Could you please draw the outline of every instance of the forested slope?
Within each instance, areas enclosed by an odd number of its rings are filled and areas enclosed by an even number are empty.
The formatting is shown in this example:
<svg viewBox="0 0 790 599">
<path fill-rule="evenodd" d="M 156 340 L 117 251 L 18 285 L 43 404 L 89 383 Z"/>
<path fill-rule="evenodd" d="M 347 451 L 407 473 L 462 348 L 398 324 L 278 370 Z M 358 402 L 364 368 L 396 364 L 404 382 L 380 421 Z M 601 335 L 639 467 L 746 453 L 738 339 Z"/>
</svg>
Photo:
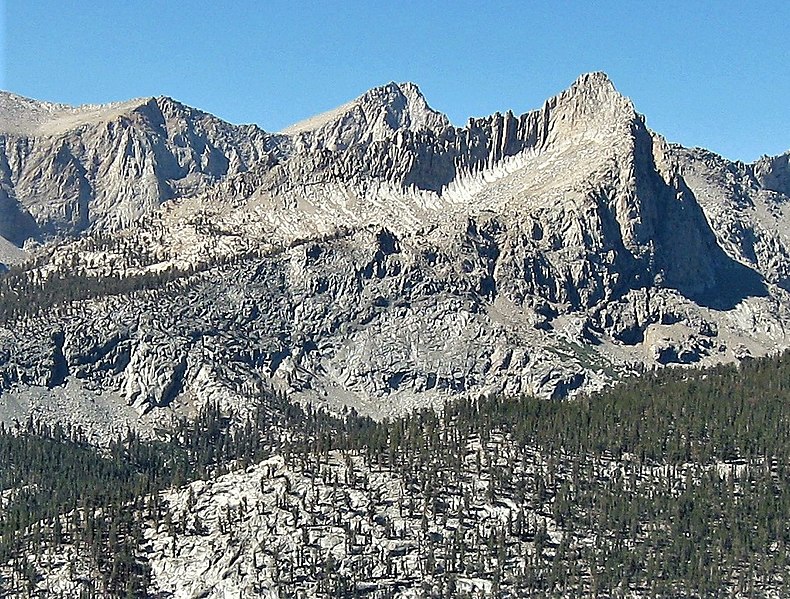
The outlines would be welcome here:
<svg viewBox="0 0 790 599">
<path fill-rule="evenodd" d="M 0 431 L 0 565 L 0 587 L 6 595 L 74 596 L 185 596 L 187 588 L 214 597 L 220 584 L 246 594 L 277 590 L 281 595 L 354 596 L 364 592 L 373 597 L 486 595 L 495 596 L 732 596 L 782 596 L 790 592 L 790 525 L 790 354 L 701 371 L 673 369 L 643 375 L 598 395 L 566 401 L 500 397 L 451 403 L 440 413 L 427 411 L 380 423 L 349 413 L 341 418 L 292 405 L 284 397 L 262 397 L 254 415 L 241 419 L 208 405 L 195 421 L 161 433 L 157 442 L 144 442 L 131 433 L 102 450 L 88 445 L 79 431 L 28 423 Z M 219 558 L 202 573 L 178 570 L 196 546 L 206 560 L 211 547 L 233 548 L 235 559 L 229 564 Z"/>
</svg>

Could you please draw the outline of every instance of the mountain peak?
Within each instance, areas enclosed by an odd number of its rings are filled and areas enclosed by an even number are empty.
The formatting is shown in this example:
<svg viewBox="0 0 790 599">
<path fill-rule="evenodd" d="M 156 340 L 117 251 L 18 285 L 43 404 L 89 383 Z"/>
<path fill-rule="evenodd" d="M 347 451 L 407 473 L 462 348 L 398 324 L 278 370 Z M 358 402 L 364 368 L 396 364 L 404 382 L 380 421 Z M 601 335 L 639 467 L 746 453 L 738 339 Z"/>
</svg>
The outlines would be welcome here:
<svg viewBox="0 0 790 599">
<path fill-rule="evenodd" d="M 571 86 L 572 89 L 585 90 L 600 90 L 617 93 L 614 84 L 606 73 L 602 71 L 595 71 L 581 74 L 574 82 Z"/>
<path fill-rule="evenodd" d="M 356 101 L 392 99 L 398 97 L 402 97 L 406 98 L 410 101 L 427 105 L 427 102 L 418 85 L 412 82 L 399 82 L 392 81 L 386 84 L 372 88 L 360 96 Z"/>
<path fill-rule="evenodd" d="M 545 102 L 542 111 L 552 115 L 552 121 L 557 124 L 557 131 L 565 135 L 572 131 L 613 131 L 614 124 L 627 125 L 638 117 L 633 104 L 630 99 L 618 92 L 606 73 L 598 71 L 582 74 L 566 89 Z"/>
<path fill-rule="evenodd" d="M 61 134 L 87 124 L 109 120 L 144 105 L 153 99 L 149 97 L 139 98 L 126 101 L 103 104 L 87 104 L 78 106 L 34 100 L 9 92 L 0 92 L 0 133 L 15 134 L 31 136 L 45 136 Z"/>
<path fill-rule="evenodd" d="M 323 145 L 333 149 L 343 149 L 352 144 L 377 141 L 390 137 L 395 131 L 408 130 L 414 131 L 443 129 L 449 126 L 449 121 L 446 116 L 432 109 L 428 104 L 418 86 L 410 82 L 400 83 L 390 82 L 384 85 L 373 88 L 357 98 L 337 108 L 310 118 L 289 127 L 281 132 L 287 135 L 312 137 L 323 140 Z"/>
<path fill-rule="evenodd" d="M 442 128 L 449 124 L 446 116 L 434 110 L 430 107 L 418 86 L 411 82 L 397 83 L 391 82 L 385 85 L 371 90 L 362 96 L 358 101 L 371 103 L 371 110 L 384 110 L 387 114 L 386 122 L 394 130 L 404 128 L 413 130 Z"/>
<path fill-rule="evenodd" d="M 629 112 L 633 112 L 634 108 L 630 99 L 620 93 L 606 73 L 601 71 L 583 73 L 558 97 L 565 100 L 574 100 L 581 104 L 603 105 L 612 108 L 623 107 Z"/>
</svg>

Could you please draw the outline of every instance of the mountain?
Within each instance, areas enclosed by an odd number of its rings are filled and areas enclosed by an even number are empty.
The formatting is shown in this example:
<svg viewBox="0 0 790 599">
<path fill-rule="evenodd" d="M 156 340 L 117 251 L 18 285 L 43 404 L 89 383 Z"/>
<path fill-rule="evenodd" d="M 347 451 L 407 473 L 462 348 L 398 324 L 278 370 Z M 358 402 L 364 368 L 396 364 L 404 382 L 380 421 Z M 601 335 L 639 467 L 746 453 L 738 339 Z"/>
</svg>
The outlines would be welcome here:
<svg viewBox="0 0 790 599">
<path fill-rule="evenodd" d="M 463 396 L 532 394 L 555 398 L 597 389 L 631 373 L 666 364 L 717 364 L 788 348 L 788 155 L 744 164 L 672 144 L 648 129 L 644 119 L 603 73 L 589 73 L 533 112 L 497 114 L 456 127 L 430 106 L 414 84 L 386 84 L 337 109 L 271 135 L 253 126 L 235 126 L 164 97 L 105 106 L 72 108 L 4 95 L 0 161 L 8 207 L 3 218 L 12 243 L 30 239 L 30 260 L 7 276 L 3 289 L 4 329 L 0 330 L 0 375 L 6 399 L 5 420 L 35 412 L 51 419 L 69 417 L 102 435 L 128 424 L 146 431 L 159 419 L 190 412 L 210 399 L 243 414 L 259 394 L 274 391 L 336 409 L 350 407 L 379 418 Z"/>
<path fill-rule="evenodd" d="M 398 131 L 415 132 L 451 128 L 446 116 L 431 109 L 417 86 L 412 83 L 399 84 L 392 82 L 384 86 L 373 89 L 354 101 L 286 128 L 282 133 L 293 139 L 292 143 L 303 148 L 326 148 L 330 150 L 345 150 L 356 144 L 369 144 L 375 141 L 385 141 Z"/>
<path fill-rule="evenodd" d="M 167 200 L 202 188 L 211 182 L 243 171 L 269 157 L 266 134 L 255 126 L 232 126 L 210 115 L 183 105 L 167 97 L 138 99 L 123 103 L 75 108 L 31 100 L 3 92 L 0 96 L 0 235 L 19 246 L 29 239 L 41 241 L 88 231 L 114 231 L 129 226 Z"/>
<path fill-rule="evenodd" d="M 168 98 L 148 98 L 110 105 L 71 107 L 0 93 L 0 513 L 0 596 L 354 596 L 706 596 L 787 595 L 788 439 L 787 404 L 790 336 L 790 153 L 746 164 L 662 139 L 603 73 L 589 73 L 527 114 L 498 113 L 455 127 L 410 83 L 390 83 L 277 134 L 229 123 Z"/>
</svg>

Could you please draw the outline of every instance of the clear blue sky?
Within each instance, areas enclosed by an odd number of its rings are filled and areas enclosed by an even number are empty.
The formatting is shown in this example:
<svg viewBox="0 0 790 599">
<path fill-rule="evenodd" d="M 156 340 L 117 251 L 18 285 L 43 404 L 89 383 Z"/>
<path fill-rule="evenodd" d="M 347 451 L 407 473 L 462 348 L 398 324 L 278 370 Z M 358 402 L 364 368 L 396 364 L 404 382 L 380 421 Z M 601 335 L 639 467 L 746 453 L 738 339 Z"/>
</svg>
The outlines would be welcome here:
<svg viewBox="0 0 790 599">
<path fill-rule="evenodd" d="M 649 126 L 673 141 L 704 146 L 731 158 L 749 160 L 790 150 L 790 1 L 588 2 L 375 1 L 321 1 L 85 0 L 77 1 L 1 0 L 0 87 L 26 96 L 72 104 L 105 102 L 149 95 L 168 95 L 233 122 L 255 122 L 270 132 L 345 102 L 372 87 L 391 81 L 415 81 L 432 105 L 460 126 L 470 117 L 511 109 L 518 114 L 540 106 L 543 100 L 568 86 L 583 71 L 604 70 L 647 118 Z"/>
</svg>

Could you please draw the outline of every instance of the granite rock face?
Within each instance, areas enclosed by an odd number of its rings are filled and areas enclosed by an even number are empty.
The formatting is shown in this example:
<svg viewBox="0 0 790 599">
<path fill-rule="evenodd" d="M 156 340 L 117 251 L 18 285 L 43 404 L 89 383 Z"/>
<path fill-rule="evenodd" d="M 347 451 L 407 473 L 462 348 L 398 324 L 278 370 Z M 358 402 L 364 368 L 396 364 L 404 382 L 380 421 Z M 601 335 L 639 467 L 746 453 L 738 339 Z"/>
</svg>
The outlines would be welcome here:
<svg viewBox="0 0 790 599">
<path fill-rule="evenodd" d="M 4 96 L 1 224 L 13 244 L 32 236 L 44 243 L 18 275 L 32 290 L 75 285 L 67 303 L 42 292 L 24 315 L 8 317 L 0 332 L 0 378 L 5 389 L 72 384 L 105 393 L 142 414 L 186 413 L 211 397 L 242 413 L 262 390 L 278 390 L 300 399 L 381 416 L 439 403 L 460 395 L 535 393 L 553 399 L 597 388 L 641 368 L 672 364 L 709 364 L 772 352 L 790 345 L 787 156 L 763 159 L 749 166 L 704 151 L 673 146 L 647 128 L 645 120 L 601 72 L 584 75 L 538 110 L 523 115 L 497 114 L 456 127 L 429 106 L 414 84 L 387 84 L 333 111 L 269 136 L 255 127 L 236 127 L 165 98 L 108 107 L 71 109 Z"/>
<path fill-rule="evenodd" d="M 27 239 L 46 240 L 89 230 L 109 232 L 130 226 L 157 208 L 163 201 L 198 190 L 223 177 L 245 171 L 249 166 L 270 159 L 267 135 L 255 126 L 234 126 L 165 97 L 142 99 L 119 104 L 75 108 L 33 101 L 3 92 L 0 96 L 0 234 L 20 246 Z"/>
</svg>

